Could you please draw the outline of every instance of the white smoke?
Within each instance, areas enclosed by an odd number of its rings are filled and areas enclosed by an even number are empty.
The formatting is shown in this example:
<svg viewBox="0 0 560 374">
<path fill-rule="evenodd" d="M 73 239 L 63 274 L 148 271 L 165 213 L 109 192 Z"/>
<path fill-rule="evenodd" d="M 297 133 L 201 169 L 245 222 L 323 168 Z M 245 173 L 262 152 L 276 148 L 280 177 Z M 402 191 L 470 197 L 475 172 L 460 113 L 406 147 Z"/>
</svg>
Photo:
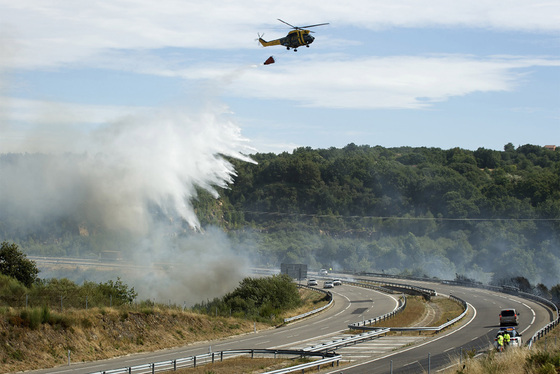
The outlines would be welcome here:
<svg viewBox="0 0 560 374">
<path fill-rule="evenodd" d="M 147 273 L 158 274 L 142 284 L 140 297 L 169 297 L 177 294 L 177 289 L 183 289 L 192 301 L 197 302 L 196 298 L 216 297 L 233 288 L 245 273 L 247 261 L 233 253 L 224 234 L 214 230 L 199 234 L 200 224 L 191 202 L 197 198 L 197 188 L 203 188 L 218 198 L 215 187 L 229 187 L 236 172 L 224 156 L 252 162 L 245 154 L 251 151 L 239 128 L 224 111 L 207 109 L 193 114 L 192 110 L 166 108 L 147 115 L 124 118 L 76 138 L 78 132 L 55 132 L 56 144 L 66 144 L 74 152 L 42 153 L 30 153 L 32 149 L 21 148 L 18 155 L 2 155 L 3 159 L 0 163 L 0 206 L 11 221 L 23 222 L 24 230 L 31 232 L 49 222 L 62 219 L 75 225 L 86 229 L 90 235 L 107 230 L 125 239 L 124 248 L 135 248 L 125 260 L 148 267 L 156 262 L 181 263 L 180 267 L 171 267 L 172 271 Z M 204 286 L 200 284 L 201 273 L 213 281 Z M 191 230 L 186 229 L 181 220 L 187 223 Z M 121 250 L 122 248 L 102 248 L 106 250 Z M 152 269 L 162 269 L 159 265 Z"/>
</svg>

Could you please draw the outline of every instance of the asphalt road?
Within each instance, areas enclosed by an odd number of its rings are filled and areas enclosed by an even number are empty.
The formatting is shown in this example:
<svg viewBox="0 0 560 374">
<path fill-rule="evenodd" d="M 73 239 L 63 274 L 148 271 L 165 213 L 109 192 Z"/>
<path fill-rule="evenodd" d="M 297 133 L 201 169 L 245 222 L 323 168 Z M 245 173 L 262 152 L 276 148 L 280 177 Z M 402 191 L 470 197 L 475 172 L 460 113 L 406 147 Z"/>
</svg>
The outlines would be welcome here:
<svg viewBox="0 0 560 374">
<path fill-rule="evenodd" d="M 549 309 L 540 304 L 533 301 L 506 294 L 481 289 L 444 285 L 439 283 L 406 281 L 396 281 L 434 289 L 440 294 L 453 294 L 469 303 L 469 314 L 461 326 L 443 332 L 438 336 L 392 352 L 367 359 L 330 371 L 330 373 L 390 373 L 392 368 L 392 373 L 417 373 L 449 366 L 460 354 L 461 350 L 465 352 L 473 349 L 479 352 L 487 349 L 493 343 L 496 333 L 499 328 L 499 311 L 504 308 L 516 308 L 520 313 L 520 323 L 517 329 L 522 333 L 524 338 L 528 339 L 539 329 L 551 321 L 551 314 Z"/>
<path fill-rule="evenodd" d="M 515 308 L 521 312 L 519 329 L 526 341 L 539 329 L 551 320 L 551 312 L 539 303 L 513 296 L 486 290 L 453 286 L 437 283 L 394 280 L 398 283 L 411 284 L 434 289 L 441 294 L 452 294 L 469 302 L 469 314 L 460 325 L 445 331 L 429 339 L 422 337 L 382 337 L 373 342 L 336 350 L 351 363 L 323 372 L 338 373 L 390 373 L 392 364 L 393 373 L 415 373 L 448 366 L 451 359 L 458 356 L 460 351 L 475 349 L 479 351 L 487 349 L 492 342 L 499 327 L 498 312 L 503 308 Z M 155 352 L 131 355 L 118 358 L 34 371 L 32 373 L 51 373 L 82 374 L 169 360 L 225 350 L 258 348 L 297 349 L 338 339 L 347 329 L 348 324 L 382 315 L 395 309 L 397 305 L 396 296 L 358 287 L 343 285 L 332 289 L 335 305 L 323 313 L 289 325 L 225 339 Z"/>
</svg>

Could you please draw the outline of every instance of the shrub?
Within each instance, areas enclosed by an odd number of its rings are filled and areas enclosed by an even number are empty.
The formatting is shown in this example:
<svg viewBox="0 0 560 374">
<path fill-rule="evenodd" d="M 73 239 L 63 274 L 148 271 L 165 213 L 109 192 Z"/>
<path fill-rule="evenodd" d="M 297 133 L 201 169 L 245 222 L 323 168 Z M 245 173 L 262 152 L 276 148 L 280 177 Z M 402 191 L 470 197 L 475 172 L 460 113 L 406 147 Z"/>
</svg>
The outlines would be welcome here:
<svg viewBox="0 0 560 374">
<path fill-rule="evenodd" d="M 81 321 L 81 325 L 82 327 L 87 329 L 92 327 L 93 325 L 92 321 L 91 320 L 87 318 L 83 318 Z"/>
<path fill-rule="evenodd" d="M 48 306 L 43 306 L 41 314 L 41 322 L 44 323 L 48 323 L 50 319 L 50 312 Z"/>
<path fill-rule="evenodd" d="M 560 353 L 553 354 L 547 351 L 539 351 L 528 356 L 526 360 L 526 367 L 529 371 L 534 370 L 539 373 L 546 374 L 550 373 L 554 374 L 557 372 L 556 369 L 560 369 Z"/>
</svg>

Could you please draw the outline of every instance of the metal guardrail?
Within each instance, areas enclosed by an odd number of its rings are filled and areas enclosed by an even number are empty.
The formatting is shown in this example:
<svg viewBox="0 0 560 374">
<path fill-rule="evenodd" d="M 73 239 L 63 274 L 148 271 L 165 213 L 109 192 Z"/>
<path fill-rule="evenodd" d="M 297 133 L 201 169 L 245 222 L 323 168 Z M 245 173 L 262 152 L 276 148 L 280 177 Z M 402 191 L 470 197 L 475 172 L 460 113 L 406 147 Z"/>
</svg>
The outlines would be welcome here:
<svg viewBox="0 0 560 374">
<path fill-rule="evenodd" d="M 526 344 L 530 349 L 535 341 L 536 341 L 543 337 L 555 327 L 560 326 L 560 312 L 558 306 L 550 300 L 542 297 L 521 291 L 517 287 L 503 286 L 492 286 L 479 283 L 463 282 L 451 280 L 440 280 L 441 283 L 466 287 L 480 288 L 503 293 L 518 295 L 525 298 L 531 299 L 549 306 L 556 312 L 556 319 L 555 319 L 539 330 L 530 338 Z M 435 281 L 433 279 L 414 277 L 402 277 L 394 275 L 375 273 L 359 273 L 362 275 L 367 275 L 379 277 L 401 278 L 424 281 Z"/>
<path fill-rule="evenodd" d="M 455 300 L 463 305 L 464 311 L 460 315 L 453 319 L 439 326 L 429 327 L 392 327 L 388 329 L 391 331 L 434 331 L 438 332 L 455 323 L 461 319 L 466 315 L 467 311 L 467 303 L 463 300 L 452 295 L 450 295 L 449 298 Z M 406 305 L 406 298 L 404 304 L 403 302 L 402 309 L 394 311 L 383 316 L 377 317 L 361 323 L 359 322 L 348 325 L 349 329 L 374 330 L 380 329 L 379 328 L 371 325 L 391 317 L 395 315 L 397 312 L 402 310 Z"/>
<path fill-rule="evenodd" d="M 314 346 L 309 347 L 304 349 L 304 351 L 319 352 L 329 352 L 327 351 L 338 349 L 338 348 L 357 344 L 377 338 L 384 334 L 387 334 L 391 330 L 388 328 L 380 328 L 375 331 L 365 332 L 359 334 L 350 336 Z"/>
<path fill-rule="evenodd" d="M 450 295 L 449 298 L 455 300 L 463 305 L 464 311 L 460 315 L 453 319 L 439 326 L 429 327 L 401 327 L 391 328 L 391 331 L 434 331 L 438 332 L 452 325 L 460 320 L 467 314 L 468 308 L 466 301 L 463 300 L 452 295 Z"/>
<path fill-rule="evenodd" d="M 337 355 L 332 357 L 317 360 L 313 362 L 290 367 L 267 372 L 262 374 L 283 374 L 290 373 L 298 371 L 304 373 L 306 369 L 310 369 L 317 368 L 317 371 L 319 371 L 321 365 L 329 364 L 330 362 L 333 367 L 336 360 L 337 364 L 337 367 L 342 355 Z"/>
<path fill-rule="evenodd" d="M 398 313 L 404 310 L 406 306 L 406 296 L 403 296 L 402 302 L 399 298 L 399 305 L 396 309 L 391 312 L 387 313 L 384 315 L 376 317 L 375 318 L 359 322 L 356 322 L 348 325 L 348 328 L 353 329 L 359 329 L 361 330 L 370 329 L 372 324 L 374 324 L 392 317 Z M 370 328 L 363 328 L 359 325 L 363 326 L 370 325 Z M 375 328 L 378 329 L 380 328 Z"/>
<path fill-rule="evenodd" d="M 368 279 L 357 279 L 357 281 L 363 282 L 376 283 L 381 285 L 384 287 L 390 287 L 399 289 L 403 289 L 416 292 L 426 296 L 437 296 L 437 292 L 433 289 L 429 289 L 427 288 L 409 285 L 400 283 L 390 282 L 377 281 Z"/>
<path fill-rule="evenodd" d="M 275 359 L 279 356 L 314 357 L 319 357 L 321 358 L 312 362 L 306 363 L 268 372 L 268 374 L 280 374 L 298 371 L 303 373 L 306 369 L 318 367 L 330 363 L 333 367 L 335 362 L 339 364 L 341 356 L 333 352 L 319 352 L 300 350 L 250 349 L 233 350 L 216 352 L 176 359 L 121 368 L 91 373 L 89 374 L 153 374 L 157 372 L 171 371 L 175 371 L 180 368 L 193 368 L 202 365 L 216 362 L 217 360 L 221 361 L 225 358 L 234 356 L 249 355 L 253 358 L 257 355 L 273 355 Z"/>
<path fill-rule="evenodd" d="M 478 283 L 461 282 L 453 281 L 442 281 L 442 283 L 462 286 L 467 287 L 482 288 L 497 292 L 501 292 L 509 294 L 521 296 L 521 297 L 533 300 L 549 306 L 556 312 L 556 318 L 538 331 L 527 341 L 526 345 L 531 348 L 535 341 L 536 341 L 543 337 L 555 327 L 560 325 L 560 316 L 558 306 L 550 300 L 540 296 L 520 291 L 518 288 L 509 286 L 495 286 L 485 285 Z"/>
<path fill-rule="evenodd" d="M 462 303 L 464 307 L 463 313 L 452 320 L 440 326 L 434 327 L 388 328 L 377 328 L 364 325 L 378 322 L 382 316 L 363 322 L 361 327 L 359 322 L 347 326 L 352 329 L 375 330 L 367 332 L 300 350 L 286 350 L 252 349 L 224 351 L 199 355 L 168 361 L 140 365 L 105 371 L 96 372 L 90 374 L 145 374 L 175 370 L 184 367 L 195 367 L 199 364 L 214 363 L 218 356 L 220 361 L 227 357 L 251 354 L 252 359 L 257 354 L 273 354 L 275 358 L 279 355 L 294 355 L 302 357 L 310 356 L 322 358 L 312 362 L 267 372 L 266 374 L 285 374 L 298 371 L 304 373 L 305 369 L 320 368 L 321 365 L 339 363 L 341 356 L 334 353 L 334 349 L 376 338 L 391 331 L 414 330 L 439 331 L 455 323 L 465 316 L 467 312 L 467 303 L 463 300 L 451 295 L 449 297 Z M 437 292 L 433 290 L 404 284 L 367 280 L 361 280 L 367 283 L 362 283 L 345 280 L 346 283 L 364 287 L 382 289 L 383 286 L 372 286 L 371 283 L 377 283 L 392 287 L 412 290 L 428 296 L 437 296 Z M 537 332 L 528 342 L 529 347 L 537 340 L 544 335 L 554 327 L 560 325 L 560 316 L 557 306 L 549 300 L 530 294 L 518 292 L 524 297 L 533 299 L 553 306 L 557 314 L 557 318 Z M 306 317 L 319 312 L 331 306 L 333 302 L 332 293 L 324 290 L 301 285 L 304 287 L 325 293 L 330 297 L 329 303 L 325 306 L 301 315 L 284 319 L 285 323 Z M 459 285 L 490 289 L 497 291 L 512 293 L 511 290 L 504 290 L 500 287 L 487 286 L 475 284 L 471 285 L 463 283 Z M 388 314 L 394 314 L 406 306 L 406 297 L 403 303 L 393 312 Z M 449 284 L 459 283 L 451 281 L 443 281 Z"/>
<path fill-rule="evenodd" d="M 420 287 L 397 283 L 392 283 L 361 279 L 357 279 L 362 282 L 357 282 L 346 279 L 345 278 L 344 283 L 357 286 L 377 289 L 384 292 L 391 292 L 391 290 L 383 286 L 387 286 L 401 289 L 405 289 L 420 293 L 424 295 L 433 296 L 437 296 L 437 292 L 434 290 Z M 302 285 L 298 285 L 298 287 L 306 288 L 325 293 L 329 296 L 330 299 L 328 304 L 320 308 L 293 317 L 285 318 L 283 323 L 288 323 L 297 320 L 305 318 L 309 316 L 320 312 L 331 307 L 333 302 L 332 293 L 318 288 Z M 402 310 L 406 306 L 402 305 L 395 311 L 388 313 L 392 316 Z M 389 316 L 385 315 L 377 318 L 386 318 Z M 404 303 L 406 304 L 406 298 Z"/>
<path fill-rule="evenodd" d="M 556 319 L 551 322 L 542 328 L 538 331 L 531 337 L 527 343 L 527 347 L 531 348 L 534 343 L 538 340 L 543 337 L 555 327 L 560 325 L 560 316 L 558 307 L 551 301 L 541 297 L 534 295 L 528 294 L 523 292 L 519 292 L 525 297 L 529 297 L 537 301 L 547 304 L 551 306 L 555 309 L 556 313 Z"/>
</svg>

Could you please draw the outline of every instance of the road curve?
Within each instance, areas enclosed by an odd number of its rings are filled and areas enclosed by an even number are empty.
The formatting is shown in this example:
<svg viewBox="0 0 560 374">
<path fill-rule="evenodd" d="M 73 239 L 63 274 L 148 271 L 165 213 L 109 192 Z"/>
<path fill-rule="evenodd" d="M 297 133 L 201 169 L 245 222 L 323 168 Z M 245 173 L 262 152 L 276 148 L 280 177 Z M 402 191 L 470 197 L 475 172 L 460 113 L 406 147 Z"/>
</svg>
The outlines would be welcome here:
<svg viewBox="0 0 560 374">
<path fill-rule="evenodd" d="M 482 289 L 452 286 L 439 283 L 404 280 L 398 280 L 397 283 L 410 284 L 433 289 L 442 294 L 452 294 L 469 302 L 469 313 L 462 325 L 441 333 L 434 338 L 418 340 L 410 346 L 403 344 L 395 349 L 381 354 L 369 353 L 367 358 L 353 359 L 352 363 L 337 368 L 330 373 L 390 373 L 392 363 L 394 373 L 417 373 L 427 369 L 429 359 L 431 369 L 449 365 L 450 357 L 457 356 L 461 349 L 468 350 L 475 349 L 479 351 L 487 348 L 493 339 L 498 326 L 498 314 L 501 308 L 515 308 L 521 312 L 519 329 L 526 340 L 552 319 L 551 313 L 547 308 L 536 302 L 514 296 Z M 346 330 L 348 324 L 382 315 L 395 309 L 398 303 L 395 296 L 364 288 L 344 285 L 332 289 L 334 305 L 325 312 L 282 327 L 210 342 L 198 343 L 183 347 L 148 353 L 130 355 L 118 358 L 33 371 L 30 373 L 39 374 L 48 373 L 81 374 L 168 360 L 224 350 L 259 348 L 300 348 L 326 341 Z M 345 354 L 342 348 L 343 359 Z"/>
<path fill-rule="evenodd" d="M 440 294 L 452 294 L 468 302 L 469 306 L 469 312 L 461 327 L 442 332 L 434 338 L 393 352 L 349 365 L 330 372 L 347 374 L 356 373 L 390 373 L 392 368 L 392 373 L 416 373 L 428 370 L 429 365 L 431 370 L 448 366 L 452 358 L 459 356 L 461 349 L 465 351 L 474 349 L 478 351 L 485 350 L 492 344 L 496 332 L 499 328 L 498 313 L 503 308 L 515 308 L 521 312 L 518 329 L 525 339 L 529 338 L 539 329 L 550 321 L 552 316 L 549 309 L 541 304 L 534 301 L 507 294 L 482 289 L 445 285 L 440 283 L 400 280 L 398 282 L 434 289 Z"/>
</svg>

